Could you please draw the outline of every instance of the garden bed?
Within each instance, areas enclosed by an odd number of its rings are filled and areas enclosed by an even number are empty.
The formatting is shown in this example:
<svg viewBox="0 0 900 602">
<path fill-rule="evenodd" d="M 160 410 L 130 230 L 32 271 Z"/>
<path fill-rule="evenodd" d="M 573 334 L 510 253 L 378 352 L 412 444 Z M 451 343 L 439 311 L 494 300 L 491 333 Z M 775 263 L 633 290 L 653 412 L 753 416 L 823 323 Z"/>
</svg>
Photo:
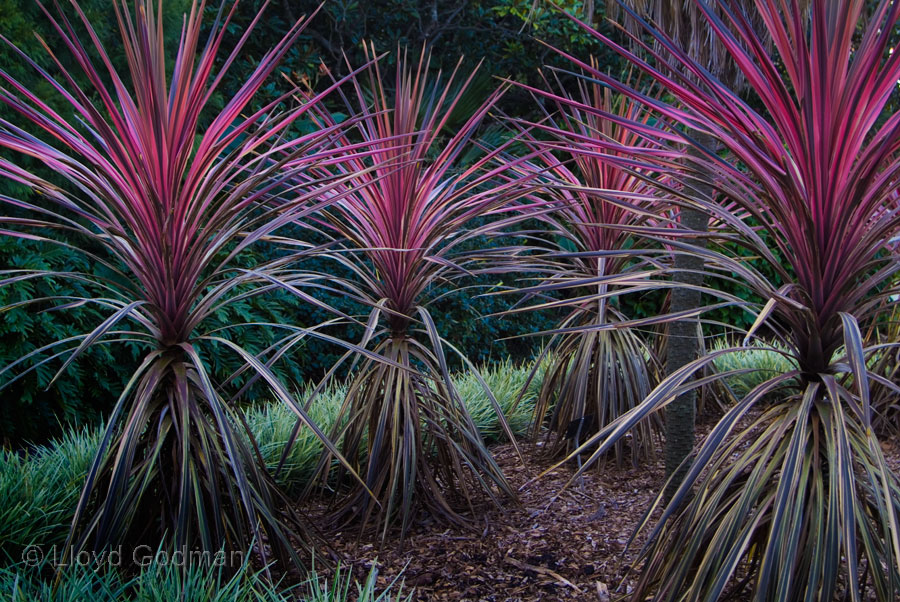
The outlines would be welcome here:
<svg viewBox="0 0 900 602">
<path fill-rule="evenodd" d="M 622 592 L 630 585 L 626 573 L 640 546 L 624 546 L 665 479 L 662 459 L 637 468 L 616 468 L 613 463 L 600 470 L 591 470 L 582 481 L 559 493 L 575 471 L 568 465 L 536 481 L 528 482 L 552 465 L 537 446 L 525 443 L 522 448 L 526 463 L 523 467 L 510 444 L 494 448 L 498 462 L 513 485 L 520 490 L 520 504 L 486 509 L 484 530 L 451 529 L 427 520 L 415 525 L 400 548 L 398 540 L 388 540 L 380 549 L 373 543 L 350 544 L 351 537 L 337 535 L 334 547 L 363 575 L 375 562 L 385 586 L 402 571 L 407 587 L 415 587 L 414 600 L 598 600 L 598 591 L 614 593 L 621 584 Z"/>
<path fill-rule="evenodd" d="M 570 463 L 539 479 L 534 478 L 554 465 L 538 444 L 523 442 L 519 444 L 525 460 L 524 467 L 509 443 L 492 447 L 497 460 L 510 482 L 520 493 L 519 505 L 507 504 L 500 508 L 489 506 L 482 509 L 484 525 L 477 529 L 451 528 L 423 516 L 411 528 L 402 546 L 395 535 L 379 546 L 375 537 L 356 542 L 357 531 L 329 534 L 329 543 L 358 576 L 377 568 L 379 588 L 386 588 L 399 577 L 404 583 L 403 592 L 412 592 L 412 600 L 477 601 L 576 600 L 606 602 L 629 592 L 638 575 L 628 572 L 646 538 L 647 531 L 640 533 L 634 543 L 626 544 L 665 481 L 662 445 L 657 444 L 657 459 L 636 467 L 617 467 L 614 462 L 585 474 L 582 481 L 562 490 L 576 470 Z M 886 439 L 882 446 L 891 469 L 900 474 L 900 445 Z M 715 425 L 714 417 L 705 417 L 698 426 L 698 441 Z M 750 422 L 756 415 L 745 417 L 744 422 Z"/>
</svg>

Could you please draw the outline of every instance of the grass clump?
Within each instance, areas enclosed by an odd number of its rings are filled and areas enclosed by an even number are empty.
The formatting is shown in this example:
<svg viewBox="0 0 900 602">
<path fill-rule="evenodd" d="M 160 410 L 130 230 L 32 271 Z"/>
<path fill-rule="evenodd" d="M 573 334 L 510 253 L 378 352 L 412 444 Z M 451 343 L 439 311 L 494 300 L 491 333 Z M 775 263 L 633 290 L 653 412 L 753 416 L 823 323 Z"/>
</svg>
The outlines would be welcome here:
<svg viewBox="0 0 900 602">
<path fill-rule="evenodd" d="M 75 564 L 62 568 L 57 586 L 47 575 L 53 574 L 46 561 L 36 568 L 20 564 L 0 569 L 0 600 L 7 602 L 144 602 L 293 602 L 384 602 L 410 600 L 410 595 L 403 597 L 399 576 L 382 593 L 377 590 L 377 569 L 373 568 L 362 582 L 355 581 L 351 572 L 338 567 L 330 580 L 313 571 L 305 582 L 288 586 L 270 581 L 263 571 L 256 570 L 246 561 L 231 569 L 225 565 L 193 564 L 185 566 L 153 560 L 130 579 L 114 568 Z"/>
<path fill-rule="evenodd" d="M 795 360 L 784 353 L 777 351 L 778 345 L 754 341 L 749 347 L 738 351 L 717 356 L 713 361 L 714 370 L 719 373 L 740 370 L 745 370 L 745 372 L 724 377 L 724 382 L 737 400 L 742 399 L 757 386 L 775 377 L 797 369 L 797 364 Z M 716 339 L 709 352 L 715 352 L 734 347 L 729 342 L 723 339 Z"/>
<path fill-rule="evenodd" d="M 532 365 L 516 365 L 508 359 L 479 371 L 482 377 L 499 404 L 513 433 L 517 436 L 525 436 L 531 425 L 532 415 L 547 362 L 542 362 L 530 383 L 528 380 Z M 486 443 L 493 443 L 505 440 L 499 419 L 483 387 L 476 376 L 468 371 L 457 376 L 454 380 L 455 386 L 470 415 Z"/>
<path fill-rule="evenodd" d="M 281 467 L 277 471 L 286 444 L 290 439 L 296 424 L 296 415 L 282 403 L 263 403 L 248 409 L 245 414 L 247 423 L 258 445 L 264 461 L 280 485 L 291 491 L 296 491 L 305 486 L 312 475 L 322 452 L 322 443 L 307 429 L 300 430 Z M 533 368 L 531 364 L 516 365 L 509 359 L 480 370 L 480 374 L 498 402 L 515 436 L 525 435 L 530 427 L 531 416 L 543 376 L 543 366 L 539 367 L 527 387 L 528 378 Z M 505 439 L 500 421 L 482 385 L 472 372 L 453 374 L 452 381 L 461 399 L 486 443 L 495 443 Z M 318 394 L 309 408 L 309 414 L 323 431 L 331 432 L 336 421 L 347 392 L 345 385 L 337 385 Z M 303 401 L 309 397 L 308 391 L 298 397 Z"/>
<path fill-rule="evenodd" d="M 277 470 L 286 446 L 297 424 L 297 417 L 290 408 L 283 404 L 274 401 L 253 406 L 245 412 L 247 424 L 255 439 L 267 468 L 274 474 L 278 484 L 290 490 L 303 486 L 311 476 L 322 451 L 321 441 L 307 428 L 301 428 L 298 432 L 294 443 L 288 451 L 280 470 Z M 318 395 L 310 406 L 308 412 L 313 421 L 324 431 L 329 432 L 336 420 L 346 391 L 344 387 L 338 386 L 327 390 Z M 302 400 L 308 399 L 308 394 L 304 393 L 298 397 Z"/>
<path fill-rule="evenodd" d="M 0 449 L 0 539 L 1 561 L 14 562 L 19 560 L 21 548 L 36 542 L 46 545 L 60 543 L 65 539 L 85 476 L 99 444 L 102 429 L 83 428 L 65 432 L 61 437 L 41 446 L 18 452 Z"/>
</svg>

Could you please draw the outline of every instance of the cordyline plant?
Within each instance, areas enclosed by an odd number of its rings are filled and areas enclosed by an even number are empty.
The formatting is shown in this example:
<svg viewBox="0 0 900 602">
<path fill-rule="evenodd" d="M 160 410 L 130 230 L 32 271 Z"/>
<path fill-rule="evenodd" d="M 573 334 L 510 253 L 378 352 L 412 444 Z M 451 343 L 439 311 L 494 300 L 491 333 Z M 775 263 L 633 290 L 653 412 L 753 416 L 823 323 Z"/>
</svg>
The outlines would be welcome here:
<svg viewBox="0 0 900 602">
<path fill-rule="evenodd" d="M 527 205 L 523 208 L 543 222 L 546 231 L 534 245 L 537 252 L 522 256 L 523 267 L 543 280 L 539 284 L 518 289 L 526 297 L 540 298 L 551 291 L 566 292 L 565 298 L 514 309 L 509 314 L 547 308 L 568 309 L 544 350 L 553 359 L 546 368 L 534 414 L 535 435 L 548 423 L 554 440 L 549 449 L 554 453 L 568 453 L 643 400 L 658 382 L 659 366 L 653 346 L 634 329 L 603 327 L 628 320 L 617 307 L 617 294 L 623 287 L 631 293 L 664 263 L 662 255 L 651 262 L 633 260 L 633 247 L 643 239 L 635 233 L 647 228 L 665 227 L 672 207 L 661 198 L 652 182 L 605 158 L 606 141 L 674 158 L 672 152 L 659 149 L 656 143 L 615 122 L 558 101 L 555 112 L 535 129 L 553 134 L 553 141 L 539 140 L 528 131 L 522 139 L 538 156 L 519 169 L 532 172 L 546 202 Z M 611 114 L 648 125 L 653 115 L 637 103 L 595 83 L 579 82 L 577 93 L 566 98 Z M 659 417 L 653 416 L 636 427 L 628 450 L 623 439 L 615 445 L 615 458 L 621 466 L 629 452 L 633 464 L 656 453 L 653 438 L 662 429 Z M 617 203 L 608 197 L 619 196 Z"/>
<path fill-rule="evenodd" d="M 299 522 L 280 511 L 279 494 L 241 429 L 241 418 L 221 384 L 212 382 L 203 355 L 232 352 L 334 450 L 266 365 L 229 340 L 229 329 L 204 330 L 205 319 L 235 301 L 280 285 L 276 277 L 263 268 L 238 270 L 233 259 L 262 237 L 320 207 L 304 196 L 273 211 L 258 208 L 262 201 L 285 192 L 286 160 L 294 159 L 296 168 L 319 161 L 314 149 L 332 134 L 326 130 L 288 141 L 289 128 L 309 107 L 277 114 L 272 111 L 289 97 L 277 98 L 256 109 L 250 107 L 256 93 L 301 32 L 304 22 L 295 23 L 281 42 L 261 58 L 253 73 L 219 110 L 210 110 L 210 99 L 250 34 L 251 26 L 218 69 L 215 64 L 232 14 L 222 5 L 204 43 L 201 38 L 204 3 L 193 2 L 168 76 L 160 6 L 152 0 L 138 0 L 133 8 L 113 3 L 129 72 L 120 76 L 80 8 L 72 4 L 93 44 L 84 46 L 64 14 L 46 15 L 81 69 L 82 85 L 51 55 L 60 72 L 57 80 L 29 57 L 19 53 L 71 106 L 78 121 L 66 121 L 37 96 L 0 70 L 0 100 L 28 124 L 29 130 L 0 121 L 0 147 L 34 158 L 56 173 L 60 186 L 0 158 L 0 174 L 31 188 L 35 201 L 1 198 L 14 216 L 3 218 L 3 235 L 42 241 L 84 254 L 103 269 L 91 274 L 4 270 L 0 285 L 11 286 L 33 278 L 70 278 L 87 282 L 99 292 L 96 298 L 40 299 L 40 303 L 58 308 L 92 302 L 111 314 L 90 333 L 51 345 L 3 370 L 65 358 L 57 377 L 91 345 L 127 342 L 145 348 L 144 356 L 114 407 L 76 509 L 66 550 L 95 549 L 168 541 L 180 549 L 248 549 L 252 541 L 263 542 L 279 557 L 298 559 L 293 547 L 309 539 Z"/>
<path fill-rule="evenodd" d="M 799 368 L 761 382 L 724 416 L 705 439 L 683 481 L 651 532 L 640 579 L 632 597 L 637 600 L 711 600 L 748 590 L 754 600 L 831 600 L 842 588 L 849 599 L 860 600 L 868 587 L 879 600 L 895 600 L 900 590 L 900 484 L 887 465 L 874 429 L 870 384 L 887 380 L 867 370 L 867 357 L 898 346 L 898 342 L 866 341 L 862 335 L 886 310 L 900 263 L 891 242 L 900 232 L 900 212 L 894 192 L 900 171 L 900 114 L 883 114 L 900 78 L 900 55 L 889 52 L 900 5 L 884 0 L 868 7 L 864 0 L 815 1 L 807 14 L 793 1 L 759 0 L 746 10 L 736 1 L 721 0 L 726 22 L 705 1 L 696 2 L 742 73 L 757 104 L 753 106 L 712 76 L 652 25 L 644 25 L 663 50 L 658 54 L 637 38 L 652 64 L 595 31 L 595 35 L 664 87 L 672 102 L 647 96 L 572 58 L 591 78 L 646 104 L 672 124 L 714 137 L 728 152 L 724 157 L 701 147 L 683 174 L 682 200 L 730 224 L 734 238 L 767 263 L 786 284 L 777 288 L 751 267 L 714 250 L 702 251 L 706 265 L 731 270 L 766 300 L 748 337 L 763 324 L 781 339 L 773 351 L 787 354 Z M 663 407 L 686 389 L 704 384 L 693 376 L 727 350 L 715 351 L 670 375 L 638 406 L 585 445 L 600 443 L 593 457 L 598 457 L 639 421 Z M 751 219 L 741 220 L 694 185 L 703 173 L 715 175 L 711 185 Z M 757 11 L 773 42 L 775 56 L 769 56 L 743 10 Z M 692 138 L 669 128 L 659 144 L 695 144 Z M 647 136 L 654 133 L 634 120 L 628 125 Z M 762 243 L 762 233 L 774 244 L 774 250 Z M 668 62 L 677 69 L 655 68 Z M 588 106 L 582 109 L 609 116 Z"/>
<path fill-rule="evenodd" d="M 365 148 L 366 160 L 350 157 L 329 170 L 346 183 L 331 190 L 342 197 L 321 214 L 321 232 L 335 241 L 324 254 L 352 275 L 343 279 L 323 273 L 323 280 L 371 308 L 360 347 L 370 349 L 382 359 L 363 359 L 347 354 L 340 362 L 354 360 L 347 396 L 331 436 L 365 482 L 344 486 L 345 469 L 332 470 L 332 452 L 325 450 L 316 481 L 327 486 L 339 484 L 334 518 L 338 524 L 354 521 L 381 529 L 382 540 L 397 521 L 404 536 L 417 509 L 426 509 L 436 516 L 461 524 L 460 504 L 470 507 L 479 491 L 492 499 L 516 496 L 483 441 L 448 373 L 447 349 L 455 353 L 474 372 L 475 368 L 438 333 L 427 305 L 435 299 L 429 293 L 437 285 L 478 269 L 480 253 L 458 251 L 461 245 L 513 219 L 502 214 L 506 202 L 526 188 L 495 181 L 495 174 L 506 166 L 491 167 L 500 148 L 481 157 L 466 167 L 457 167 L 461 154 L 471 151 L 471 141 L 500 92 L 491 95 L 456 131 L 445 132 L 445 123 L 469 88 L 473 75 L 459 77 L 458 66 L 441 85 L 441 73 L 429 80 L 429 56 L 411 62 L 405 53 L 399 57 L 392 91 L 377 62 L 355 79 L 344 100 L 356 122 L 341 143 Z M 513 437 L 493 395 L 486 391 L 508 437 Z M 465 228 L 473 219 L 498 214 L 488 226 Z M 321 113 L 322 127 L 333 127 L 331 114 Z M 367 170 L 370 159 L 377 168 Z"/>
</svg>

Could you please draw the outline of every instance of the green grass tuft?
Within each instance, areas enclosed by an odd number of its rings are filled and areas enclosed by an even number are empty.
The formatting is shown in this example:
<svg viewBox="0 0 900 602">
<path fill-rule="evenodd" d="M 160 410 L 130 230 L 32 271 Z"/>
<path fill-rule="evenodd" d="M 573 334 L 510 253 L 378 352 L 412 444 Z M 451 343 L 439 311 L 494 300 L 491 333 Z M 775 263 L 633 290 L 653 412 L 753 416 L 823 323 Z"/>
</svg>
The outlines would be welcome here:
<svg viewBox="0 0 900 602">
<path fill-rule="evenodd" d="M 754 342 L 747 349 L 719 356 L 713 362 L 716 372 L 724 372 L 733 370 L 748 369 L 752 371 L 727 377 L 725 382 L 734 394 L 737 399 L 741 399 L 752 389 L 778 375 L 797 369 L 796 361 L 785 355 L 772 350 L 773 344 L 765 344 Z M 723 339 L 717 339 L 709 351 L 717 351 L 736 346 Z"/>
<path fill-rule="evenodd" d="M 515 436 L 524 436 L 530 428 L 533 410 L 543 377 L 546 360 L 539 368 L 518 404 L 516 400 L 525 386 L 533 366 L 529 364 L 518 366 L 508 359 L 479 372 L 498 402 Z M 476 377 L 470 373 L 464 373 L 454 378 L 454 383 L 476 426 L 487 443 L 495 443 L 504 440 L 504 434 L 495 411 L 483 387 Z"/>
<path fill-rule="evenodd" d="M 61 570 L 59 584 L 55 588 L 50 566 L 26 567 L 20 564 L 0 569 L 0 600 L 7 602 L 158 602 L 296 602 L 387 602 L 409 600 L 410 596 L 403 597 L 402 584 L 398 577 L 382 592 L 376 591 L 377 569 L 372 569 L 364 581 L 358 583 L 350 572 L 339 567 L 330 581 L 313 571 L 306 582 L 287 587 L 269 582 L 263 571 L 257 571 L 245 562 L 232 572 L 221 566 L 193 565 L 182 567 L 176 564 L 152 562 L 133 577 L 124 577 L 115 569 L 101 571 L 95 566 L 72 565 Z"/>
<path fill-rule="evenodd" d="M 25 546 L 37 542 L 48 545 L 62 542 L 65 538 L 85 477 L 98 447 L 102 429 L 85 428 L 67 432 L 60 438 L 22 453 L 0 450 L 0 551 L 0 562 L 15 562 L 19 560 L 19 553 Z"/>
</svg>

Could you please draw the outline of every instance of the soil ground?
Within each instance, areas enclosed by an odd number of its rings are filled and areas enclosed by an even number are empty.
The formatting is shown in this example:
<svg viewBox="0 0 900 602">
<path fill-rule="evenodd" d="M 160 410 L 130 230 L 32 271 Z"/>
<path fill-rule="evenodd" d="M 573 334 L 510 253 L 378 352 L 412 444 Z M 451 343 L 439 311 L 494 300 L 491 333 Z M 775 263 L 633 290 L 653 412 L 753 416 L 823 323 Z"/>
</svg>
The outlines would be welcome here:
<svg viewBox="0 0 900 602">
<path fill-rule="evenodd" d="M 378 549 L 369 543 L 337 548 L 352 565 L 357 576 L 366 574 L 377 558 L 380 585 L 386 585 L 402 571 L 406 589 L 415 587 L 414 599 L 455 601 L 608 600 L 608 593 L 625 592 L 630 586 L 627 570 L 639 551 L 639 542 L 625 549 L 630 536 L 664 482 L 664 468 L 661 460 L 636 468 L 617 468 L 613 463 L 601 470 L 593 470 L 563 491 L 575 468 L 566 466 L 542 478 L 532 479 L 554 464 L 532 443 L 520 445 L 525 459 L 524 467 L 510 444 L 493 449 L 509 481 L 520 490 L 519 505 L 509 504 L 501 508 L 486 508 L 484 531 L 448 528 L 428 522 L 415 524 L 400 548 L 390 541 Z"/>
<path fill-rule="evenodd" d="M 488 506 L 483 510 L 484 526 L 477 529 L 452 528 L 425 518 L 413 524 L 402 546 L 393 538 L 380 545 L 364 539 L 357 543 L 357 532 L 332 534 L 328 540 L 359 579 L 375 565 L 379 570 L 378 586 L 381 590 L 399 576 L 414 601 L 517 601 L 568 600 L 607 602 L 629 592 L 637 577 L 629 569 L 638 557 L 647 532 L 641 532 L 629 546 L 629 540 L 664 483 L 664 467 L 661 445 L 657 449 L 657 458 L 636 468 L 608 462 L 603 468 L 589 470 L 582 479 L 565 487 L 575 473 L 575 465 L 566 465 L 541 478 L 534 479 L 554 464 L 537 443 L 520 442 L 524 466 L 510 443 L 492 448 L 510 483 L 519 490 L 519 505 L 509 503 L 500 508 Z M 894 472 L 900 471 L 900 445 L 888 440 L 883 449 Z M 716 419 L 709 418 L 698 423 L 698 440 L 712 427 Z"/>
</svg>

